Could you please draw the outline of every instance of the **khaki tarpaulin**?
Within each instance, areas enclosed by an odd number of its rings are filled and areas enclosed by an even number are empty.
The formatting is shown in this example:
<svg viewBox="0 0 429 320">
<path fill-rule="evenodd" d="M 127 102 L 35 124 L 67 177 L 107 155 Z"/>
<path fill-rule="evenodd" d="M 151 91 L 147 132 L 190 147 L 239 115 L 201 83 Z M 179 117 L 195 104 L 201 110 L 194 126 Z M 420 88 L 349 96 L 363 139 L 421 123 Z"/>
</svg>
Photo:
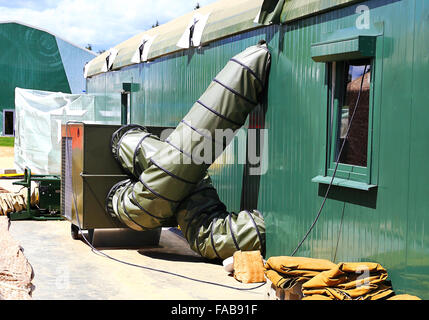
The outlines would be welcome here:
<svg viewBox="0 0 429 320">
<path fill-rule="evenodd" d="M 279 256 L 281 257 L 272 257 L 268 259 L 265 266 L 267 278 L 276 286 L 280 288 L 286 289 L 291 287 L 297 283 L 302 283 L 307 281 L 324 271 L 327 271 L 337 266 L 328 260 L 299 257 Z"/>
<path fill-rule="evenodd" d="M 399 294 L 401 295 L 396 295 L 387 299 L 388 300 L 422 300 L 419 297 L 411 295 L 405 294 Z"/>
<path fill-rule="evenodd" d="M 333 300 L 351 300 L 355 299 L 362 300 L 372 300 L 385 299 L 390 296 L 395 295 L 390 285 L 387 281 L 388 276 L 387 272 L 380 264 L 368 262 L 359 262 L 357 263 L 341 263 L 330 270 L 322 272 L 303 284 L 303 295 L 308 296 L 319 295 L 324 296 Z"/>
<path fill-rule="evenodd" d="M 380 264 L 371 262 L 344 262 L 336 264 L 328 260 L 298 257 L 279 256 L 281 257 L 271 257 L 266 263 L 265 270 L 266 277 L 278 288 L 287 289 L 291 288 L 296 284 L 302 284 L 302 293 L 304 296 L 301 300 L 381 300 L 420 300 L 419 298 L 411 295 L 395 295 L 390 283 L 387 279 L 389 274 Z"/>
</svg>

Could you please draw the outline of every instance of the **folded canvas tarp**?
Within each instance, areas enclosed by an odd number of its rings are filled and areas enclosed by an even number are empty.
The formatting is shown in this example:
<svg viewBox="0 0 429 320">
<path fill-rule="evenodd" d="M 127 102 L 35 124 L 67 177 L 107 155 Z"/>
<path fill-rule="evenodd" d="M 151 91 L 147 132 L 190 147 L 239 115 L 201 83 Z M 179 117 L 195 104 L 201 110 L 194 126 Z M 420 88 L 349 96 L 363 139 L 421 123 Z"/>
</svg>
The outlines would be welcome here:
<svg viewBox="0 0 429 320">
<path fill-rule="evenodd" d="M 25 167 L 29 167 L 34 174 L 46 174 L 59 175 L 61 172 L 61 125 L 71 120 L 86 121 L 95 121 L 95 108 L 94 97 L 89 95 L 69 94 L 15 88 L 15 105 L 16 119 L 15 136 L 15 165 L 18 171 L 24 171 Z"/>
<path fill-rule="evenodd" d="M 113 216 L 117 217 L 130 227 L 137 230 L 143 230 L 161 227 L 173 218 L 177 218 L 192 248 L 208 258 L 223 258 L 231 256 L 236 250 L 255 250 L 255 246 L 261 248 L 264 241 L 261 233 L 265 231 L 262 216 L 257 212 L 245 212 L 238 214 L 227 213 L 207 175 L 207 170 L 225 149 L 238 129 L 244 124 L 248 115 L 261 101 L 267 79 L 270 63 L 270 55 L 265 42 L 247 49 L 231 59 L 226 66 L 216 77 L 206 91 L 167 139 L 162 142 L 152 137 L 142 128 L 121 129 L 112 136 L 112 150 L 116 158 L 130 175 L 130 179 L 115 186 L 111 191 L 106 201 L 107 210 Z M 228 239 L 222 242 L 221 247 L 230 248 L 219 252 L 211 246 L 205 247 L 200 238 L 210 239 L 212 245 L 224 235 L 229 234 Z M 226 139 L 217 139 L 217 130 L 224 132 L 229 129 L 231 133 Z M 240 246 L 234 231 L 242 234 L 241 239 L 248 237 L 246 245 Z M 254 230 L 249 237 L 249 228 Z M 224 257 L 223 252 L 229 253 Z"/>
<path fill-rule="evenodd" d="M 322 272 L 330 270 L 336 267 L 336 264 L 328 260 L 300 257 L 278 256 L 280 257 L 272 257 L 268 259 L 265 266 L 266 270 L 265 272 L 268 279 L 277 287 L 284 289 L 291 288 L 297 284 L 301 284 L 311 279 Z"/>
<path fill-rule="evenodd" d="M 327 271 L 322 272 L 303 284 L 303 294 L 308 297 L 314 296 L 327 298 L 333 300 L 351 300 L 355 299 L 362 300 L 377 300 L 386 298 L 394 295 L 391 285 L 387 280 L 388 276 L 387 272 L 380 264 L 369 262 L 349 262 L 337 264 L 337 266 Z"/>
</svg>

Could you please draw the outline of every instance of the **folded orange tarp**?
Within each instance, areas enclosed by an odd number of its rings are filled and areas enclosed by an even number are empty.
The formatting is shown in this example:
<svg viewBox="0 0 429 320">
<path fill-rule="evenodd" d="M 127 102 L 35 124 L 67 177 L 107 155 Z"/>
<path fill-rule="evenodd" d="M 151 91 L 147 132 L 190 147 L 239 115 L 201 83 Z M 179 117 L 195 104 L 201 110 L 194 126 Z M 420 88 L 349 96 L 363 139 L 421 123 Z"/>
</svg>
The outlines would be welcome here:
<svg viewBox="0 0 429 320">
<path fill-rule="evenodd" d="M 266 269 L 265 273 L 268 279 L 275 285 L 280 288 L 289 288 L 298 282 L 305 282 L 319 274 L 323 271 L 329 270 L 336 267 L 337 265 L 328 260 L 322 259 L 318 259 L 299 257 L 279 256 L 281 257 L 272 257 L 266 262 L 265 269 Z"/>
<path fill-rule="evenodd" d="M 394 294 L 386 280 L 388 276 L 387 271 L 380 265 L 376 263 L 366 262 L 360 263 L 341 263 L 329 271 L 322 272 L 303 284 L 303 293 L 305 296 L 320 295 L 325 296 L 334 300 L 349 300 L 353 299 L 368 300 L 374 300 L 386 298 Z"/>
<path fill-rule="evenodd" d="M 422 300 L 419 297 L 411 295 L 406 294 L 402 294 L 400 295 L 396 295 L 392 297 L 387 299 L 388 300 Z"/>
</svg>

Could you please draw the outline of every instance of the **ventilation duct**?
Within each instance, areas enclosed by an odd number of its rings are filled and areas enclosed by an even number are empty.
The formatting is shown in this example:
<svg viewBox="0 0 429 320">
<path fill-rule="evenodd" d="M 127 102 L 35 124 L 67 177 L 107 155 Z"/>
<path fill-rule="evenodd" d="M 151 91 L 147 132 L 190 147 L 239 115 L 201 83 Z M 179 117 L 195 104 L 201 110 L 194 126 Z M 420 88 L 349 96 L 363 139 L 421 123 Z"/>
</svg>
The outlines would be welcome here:
<svg viewBox="0 0 429 320">
<path fill-rule="evenodd" d="M 234 136 L 236 131 L 243 126 L 249 113 L 259 104 L 265 89 L 271 58 L 267 47 L 264 43 L 249 48 L 233 58 L 228 63 L 212 82 L 206 91 L 167 139 L 162 141 L 149 134 L 144 128 L 136 126 L 122 128 L 112 136 L 112 151 L 119 162 L 130 175 L 130 179 L 122 182 L 113 187 L 106 201 L 106 208 L 111 215 L 116 217 L 133 229 L 141 231 L 161 227 L 174 220 L 179 220 L 191 247 L 202 255 L 209 258 L 223 257 L 223 252 L 232 253 L 236 250 L 243 250 L 261 248 L 264 241 L 262 234 L 265 230 L 262 217 L 258 212 L 243 212 L 237 215 L 227 213 L 207 175 L 207 170 L 221 154 Z M 222 247 L 231 249 L 214 250 L 205 244 L 208 238 L 213 244 L 220 241 Z M 210 202 L 196 200 L 203 195 L 212 200 Z M 227 235 L 230 241 L 218 240 Z M 222 132 L 221 139 L 218 139 L 218 131 Z M 223 132 L 230 132 L 225 137 Z"/>
</svg>

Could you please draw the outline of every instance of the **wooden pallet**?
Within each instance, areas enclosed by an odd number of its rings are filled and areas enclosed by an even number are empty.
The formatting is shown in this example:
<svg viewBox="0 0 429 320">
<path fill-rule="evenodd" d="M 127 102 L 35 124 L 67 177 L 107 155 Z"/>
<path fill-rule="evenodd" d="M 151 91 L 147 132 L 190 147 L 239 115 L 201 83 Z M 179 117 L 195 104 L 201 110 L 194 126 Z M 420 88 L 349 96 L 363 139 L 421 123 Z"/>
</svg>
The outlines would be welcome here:
<svg viewBox="0 0 429 320">
<path fill-rule="evenodd" d="M 266 279 L 267 283 L 266 284 L 266 297 L 265 295 L 266 300 L 300 300 L 303 298 L 302 289 L 302 284 L 300 283 L 295 284 L 295 285 L 288 289 L 283 289 L 276 286 L 267 278 Z"/>
</svg>

